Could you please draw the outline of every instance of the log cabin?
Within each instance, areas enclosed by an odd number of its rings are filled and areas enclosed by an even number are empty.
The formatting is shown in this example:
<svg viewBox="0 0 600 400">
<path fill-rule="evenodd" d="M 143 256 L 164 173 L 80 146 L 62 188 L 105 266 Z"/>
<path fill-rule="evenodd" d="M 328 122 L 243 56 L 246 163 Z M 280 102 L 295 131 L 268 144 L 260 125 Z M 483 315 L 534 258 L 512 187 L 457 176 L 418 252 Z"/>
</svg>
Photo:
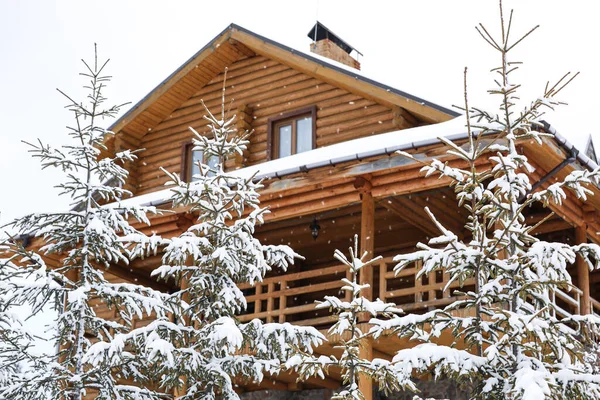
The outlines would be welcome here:
<svg viewBox="0 0 600 400">
<path fill-rule="evenodd" d="M 315 300 L 339 293 L 346 271 L 333 257 L 334 249 L 346 249 L 355 234 L 359 236 L 361 250 L 384 257 L 376 268 L 360 277 L 372 287 L 366 296 L 394 302 L 407 312 L 423 312 L 452 302 L 452 290 L 444 290 L 448 277 L 438 274 L 414 279 L 418 265 L 394 275 L 392 256 L 408 251 L 438 232 L 423 210 L 427 205 L 447 228 L 466 236 L 464 210 L 460 209 L 447 179 L 425 178 L 419 173 L 420 165 L 394 152 L 404 150 L 423 160 L 437 157 L 459 167 L 462 163 L 448 155 L 438 137 L 442 136 L 463 144 L 468 136 L 458 113 L 365 77 L 354 54 L 361 54 L 319 22 L 311 30 L 310 54 L 295 50 L 233 24 L 220 33 L 110 127 L 114 134 L 106 143 L 109 153 L 129 149 L 144 149 L 136 162 L 127 166 L 131 173 L 125 187 L 135 195 L 130 201 L 170 210 L 169 193 L 163 186 L 168 179 L 159 166 L 190 180 L 199 155 L 192 150 L 190 127 L 206 133 L 201 98 L 210 109 L 219 109 L 225 68 L 228 72 L 226 90 L 239 129 L 253 131 L 247 153 L 226 162 L 227 169 L 257 175 L 264 183 L 260 202 L 271 210 L 255 236 L 265 244 L 287 244 L 306 258 L 285 273 L 274 273 L 255 286 L 244 288 L 249 306 L 241 321 L 258 318 L 266 322 L 286 322 L 326 329 L 334 319 L 326 310 L 315 310 Z M 593 188 L 594 194 L 585 205 L 570 194 L 561 206 L 552 206 L 553 216 L 537 227 L 535 234 L 542 239 L 573 243 L 600 242 L 600 190 Z M 530 142 L 519 143 L 535 169 L 530 176 L 542 188 L 576 169 L 594 168 L 596 164 L 547 124 L 544 129 L 552 135 L 543 139 L 543 146 Z M 316 379 L 299 384 L 293 376 L 283 374 L 264 381 L 261 385 L 241 387 L 245 398 L 296 398 L 299 394 L 322 399 L 341 386 L 341 377 L 334 373 L 325 379 Z M 580 258 L 571 269 L 575 290 L 555 293 L 555 301 L 563 315 L 600 312 L 600 272 L 591 272 Z M 174 288 L 150 279 L 150 272 L 160 264 L 158 256 L 135 261 L 126 268 L 116 265 L 107 270 L 107 277 L 115 281 L 133 281 L 166 291 Z M 135 226 L 142 231 L 170 237 L 179 235 L 192 224 L 187 210 L 178 208 L 175 212 L 154 217 L 151 226 Z M 411 344 L 395 339 L 382 339 L 366 345 L 367 356 L 390 359 L 396 350 Z M 461 398 L 455 386 L 422 383 L 423 395 Z M 549 213 L 541 208 L 531 208 L 526 214 L 533 222 L 542 220 Z M 316 350 L 322 354 L 336 353 L 333 342 Z M 380 396 L 363 383 L 366 400 Z"/>
</svg>

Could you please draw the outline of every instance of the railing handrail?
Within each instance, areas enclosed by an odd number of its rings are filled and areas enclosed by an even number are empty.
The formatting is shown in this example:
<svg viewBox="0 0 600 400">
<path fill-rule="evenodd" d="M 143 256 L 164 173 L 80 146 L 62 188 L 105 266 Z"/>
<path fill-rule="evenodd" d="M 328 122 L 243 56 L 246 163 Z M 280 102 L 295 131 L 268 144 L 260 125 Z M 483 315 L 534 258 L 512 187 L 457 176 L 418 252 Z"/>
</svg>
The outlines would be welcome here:
<svg viewBox="0 0 600 400">
<path fill-rule="evenodd" d="M 289 274 L 283 274 L 267 278 L 266 278 L 261 281 L 256 282 L 256 286 L 257 285 L 272 283 L 277 283 L 281 281 L 291 281 L 298 280 L 315 277 L 315 272 L 319 275 L 328 275 L 333 274 L 337 272 L 345 271 L 346 267 L 343 265 L 337 265 L 320 269 L 297 272 Z M 249 284 L 239 285 L 243 289 L 251 287 Z"/>
<path fill-rule="evenodd" d="M 570 294 L 560 289 L 556 288 L 554 291 L 558 297 L 567 302 L 577 307 L 581 306 L 580 305 L 578 299 L 574 297 L 569 295 Z M 577 294 L 581 294 L 583 293 L 579 293 Z"/>
<path fill-rule="evenodd" d="M 350 278 L 348 268 L 342 264 L 336 265 L 329 266 L 273 276 L 255 284 L 256 291 L 246 296 L 247 302 L 256 304 L 254 312 L 240 317 L 244 320 L 254 318 L 265 318 L 269 321 L 278 320 L 283 323 L 294 314 L 301 314 L 314 309 L 316 304 L 300 304 L 295 302 L 295 296 L 337 289 L 343 286 L 342 277 Z M 391 256 L 380 259 L 375 265 L 379 270 L 379 297 L 384 301 L 393 301 L 401 296 L 414 295 L 413 301 L 402 300 L 398 306 L 407 310 L 419 308 L 440 307 L 458 298 L 453 292 L 459 282 L 453 282 L 448 288 L 448 275 L 439 276 L 432 272 L 427 275 L 427 281 L 416 278 L 421 262 L 412 263 L 397 274 L 391 268 L 397 264 Z M 557 288 L 550 289 L 548 293 L 556 314 L 565 317 L 581 313 L 584 293 L 579 287 L 572 285 L 565 289 Z M 315 313 L 314 318 L 303 316 L 292 322 L 298 324 L 327 323 L 332 317 Z M 600 301 L 590 298 L 591 311 L 600 316 Z M 398 280 L 411 281 L 414 275 L 414 281 L 410 287 L 397 286 Z M 462 284 L 473 285 L 473 279 L 468 279 Z M 307 280 L 299 285 L 293 281 Z M 250 288 L 250 285 L 241 285 L 242 289 Z M 556 303 L 560 300 L 560 306 Z"/>
<path fill-rule="evenodd" d="M 573 291 L 581 295 L 583 294 L 583 291 L 581 289 L 574 285 L 570 285 L 570 290 L 567 291 L 569 292 Z M 566 293 L 568 293 L 561 289 L 557 289 L 555 290 L 560 290 L 561 292 Z"/>
<path fill-rule="evenodd" d="M 590 297 L 591 311 L 592 314 L 595 314 L 600 316 L 600 301 L 598 301 L 595 299 Z"/>
</svg>

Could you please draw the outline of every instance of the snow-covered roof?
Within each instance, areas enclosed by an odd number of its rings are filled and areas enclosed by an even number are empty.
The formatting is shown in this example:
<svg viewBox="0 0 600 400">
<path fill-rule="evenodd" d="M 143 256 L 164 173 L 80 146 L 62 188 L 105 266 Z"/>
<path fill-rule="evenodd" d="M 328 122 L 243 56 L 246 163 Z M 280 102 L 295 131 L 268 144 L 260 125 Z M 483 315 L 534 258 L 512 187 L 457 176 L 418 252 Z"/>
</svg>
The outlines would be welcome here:
<svg viewBox="0 0 600 400">
<path fill-rule="evenodd" d="M 597 147 L 597 145 L 596 140 L 595 142 L 593 135 L 589 135 L 585 149 L 585 154 L 591 159 L 595 162 L 598 163 L 598 153 L 596 149 L 600 147 Z"/>
<path fill-rule="evenodd" d="M 315 149 L 309 151 L 243 168 L 230 172 L 233 175 L 245 178 L 249 178 L 253 176 L 258 180 L 263 179 L 280 178 L 288 175 L 328 166 L 334 166 L 341 163 L 351 161 L 358 161 L 371 157 L 386 155 L 391 155 L 397 151 L 414 149 L 439 143 L 441 137 L 451 140 L 459 140 L 466 139 L 468 135 L 463 116 L 446 122 L 396 131 L 360 138 Z M 584 166 L 593 170 L 599 166 L 572 144 L 549 124 L 545 123 L 546 130 L 554 136 L 558 144 L 570 153 L 577 152 L 577 160 Z M 171 197 L 171 190 L 167 188 L 162 190 L 138 196 L 121 201 L 120 204 L 156 205 L 168 203 Z"/>
<path fill-rule="evenodd" d="M 407 150 L 439 143 L 439 137 L 443 137 L 453 140 L 465 139 L 467 134 L 463 118 L 456 118 L 446 122 L 425 126 L 395 131 L 352 140 L 315 149 L 305 152 L 239 169 L 231 172 L 232 175 L 247 178 L 254 176 L 258 179 L 277 178 L 326 166 L 332 166 L 348 161 L 359 160 L 382 155 L 390 155 L 399 150 Z M 120 204 L 157 205 L 167 203 L 171 197 L 170 188 L 123 200 Z"/>
<path fill-rule="evenodd" d="M 558 144 L 562 147 L 569 153 L 576 154 L 577 161 L 579 161 L 583 166 L 592 170 L 598 168 L 599 166 L 597 163 L 585 154 L 585 151 L 581 151 L 582 147 L 578 144 L 577 146 L 573 144 L 568 140 L 564 136 L 554 129 L 554 127 L 545 121 L 541 121 L 543 124 L 547 132 L 553 135 Z"/>
</svg>

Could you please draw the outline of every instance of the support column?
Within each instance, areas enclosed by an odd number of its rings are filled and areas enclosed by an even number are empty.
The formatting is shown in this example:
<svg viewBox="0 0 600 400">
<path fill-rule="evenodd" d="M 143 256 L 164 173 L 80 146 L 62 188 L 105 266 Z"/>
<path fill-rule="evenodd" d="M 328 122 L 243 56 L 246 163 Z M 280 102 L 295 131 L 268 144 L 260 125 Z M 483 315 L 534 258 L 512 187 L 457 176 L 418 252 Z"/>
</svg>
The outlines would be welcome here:
<svg viewBox="0 0 600 400">
<path fill-rule="evenodd" d="M 74 268 L 73 268 L 65 272 L 65 277 L 75 283 L 77 283 L 79 279 L 79 270 Z M 59 352 L 63 352 L 69 350 L 73 344 L 74 343 L 70 342 L 66 343 L 59 343 Z M 69 358 L 69 354 L 63 353 L 59 358 L 59 363 L 63 363 Z M 64 304 L 63 311 L 67 311 L 67 293 L 64 296 Z"/>
<path fill-rule="evenodd" d="M 370 181 L 361 177 L 356 179 L 354 186 L 360 191 L 362 204 L 361 211 L 360 250 L 360 255 L 367 251 L 367 260 L 374 256 L 375 210 L 375 205 L 371 190 L 371 185 Z M 369 284 L 370 286 L 362 292 L 364 297 L 373 301 L 373 267 L 368 267 L 360 271 L 359 280 L 359 284 Z M 358 384 L 365 400 L 373 400 L 373 383 L 371 379 L 360 375 Z M 370 339 L 365 339 L 362 344 L 359 354 L 360 358 L 368 360 L 372 360 L 373 356 L 373 347 Z M 367 320 L 368 316 L 360 316 L 359 318 L 363 321 Z"/>
<path fill-rule="evenodd" d="M 590 284 L 589 267 L 583 258 L 578 255 L 576 259 L 577 280 L 579 289 L 583 292 L 580 302 L 580 311 L 581 315 L 585 315 L 591 313 L 590 290 Z M 584 224 L 575 228 L 575 234 L 576 244 L 587 243 L 587 226 Z"/>
<path fill-rule="evenodd" d="M 363 395 L 365 400 L 373 400 L 373 383 L 371 379 L 367 376 L 361 375 L 359 378 L 358 385 L 359 389 Z M 373 349 L 372 344 L 370 339 L 365 339 L 360 350 L 359 355 L 361 359 L 373 360 Z"/>
<path fill-rule="evenodd" d="M 174 397 L 177 399 L 186 395 L 187 391 L 187 377 L 183 376 L 180 376 L 182 383 L 181 387 L 175 388 L 173 392 Z M 189 288 L 189 280 L 187 276 L 182 276 L 180 284 L 180 290 L 185 290 Z M 189 316 L 185 316 L 184 321 L 187 326 L 191 326 L 192 322 Z M 189 293 L 185 293 L 182 300 L 189 304 L 190 298 Z M 193 265 L 193 258 L 189 255 L 185 265 Z"/>
<path fill-rule="evenodd" d="M 361 218 L 360 241 L 360 256 L 367 251 L 367 260 L 374 256 L 374 223 L 375 205 L 371 190 L 371 185 L 369 181 L 363 178 L 358 178 L 355 182 L 355 186 L 361 193 Z M 361 269 L 359 280 L 360 284 L 370 284 L 369 288 L 363 291 L 363 296 L 369 300 L 373 300 L 373 268 Z"/>
</svg>

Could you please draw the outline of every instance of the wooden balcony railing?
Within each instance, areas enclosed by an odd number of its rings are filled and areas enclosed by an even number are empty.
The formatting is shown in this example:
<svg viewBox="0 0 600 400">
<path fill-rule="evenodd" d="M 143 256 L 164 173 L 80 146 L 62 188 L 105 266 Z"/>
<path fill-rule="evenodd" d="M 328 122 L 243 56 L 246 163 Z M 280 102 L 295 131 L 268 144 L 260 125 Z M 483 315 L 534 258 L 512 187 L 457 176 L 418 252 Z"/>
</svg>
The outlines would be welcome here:
<svg viewBox="0 0 600 400">
<path fill-rule="evenodd" d="M 246 298 L 250 313 L 240 316 L 240 321 L 246 321 L 256 318 L 262 319 L 268 322 L 292 322 L 298 325 L 309 325 L 316 326 L 330 323 L 335 319 L 330 315 L 322 316 L 318 313 L 314 314 L 315 306 L 314 301 L 302 305 L 296 300 L 301 296 L 316 296 L 321 293 L 338 292 L 343 285 L 341 279 L 347 272 L 347 268 L 342 265 L 288 274 L 267 278 L 253 287 L 246 285 L 240 288 L 247 293 Z"/>
<path fill-rule="evenodd" d="M 552 302 L 555 305 L 554 316 L 560 318 L 568 317 L 572 315 L 577 315 L 581 314 L 581 308 L 583 292 L 574 286 L 568 293 L 559 289 L 550 292 L 550 298 Z"/>
<path fill-rule="evenodd" d="M 405 267 L 397 276 L 392 268 L 397 264 L 392 258 L 387 258 L 382 260 L 379 266 L 379 297 L 382 301 L 389 302 L 393 302 L 400 306 L 404 311 L 412 311 L 418 309 L 426 309 L 434 308 L 449 304 L 458 297 L 451 295 L 454 290 L 459 288 L 459 282 L 454 282 L 446 289 L 449 276 L 439 271 L 423 275 L 417 279 L 416 275 L 421 268 L 421 262 L 416 262 L 414 265 Z M 474 279 L 464 281 L 463 290 L 474 290 Z"/>
<path fill-rule="evenodd" d="M 592 298 L 593 299 L 590 299 L 592 311 L 592 315 L 593 314 L 597 316 L 600 317 L 600 302 Z"/>
<path fill-rule="evenodd" d="M 323 326 L 332 323 L 335 319 L 325 310 L 315 310 L 315 300 L 321 300 L 326 295 L 339 295 L 343 285 L 341 278 L 348 275 L 347 269 L 341 265 L 269 277 L 252 287 L 248 285 L 241 287 L 245 292 L 248 305 L 248 312 L 240 317 L 241 322 L 257 318 L 270 322 L 289 322 L 299 325 Z M 421 266 L 419 262 L 405 268 L 397 276 L 393 270 L 395 263 L 392 258 L 383 258 L 375 269 L 374 295 L 387 302 L 393 302 L 407 312 L 425 311 L 446 305 L 457 299 L 452 293 L 459 288 L 459 282 L 454 282 L 446 289 L 449 276 L 440 271 L 424 275 L 416 279 L 416 275 Z M 561 318 L 581 313 L 583 292 L 577 288 L 573 288 L 569 291 L 555 290 L 550 293 L 550 297 L 556 306 L 555 316 Z M 473 278 L 463 282 L 462 291 L 474 290 L 475 286 Z M 600 317 L 600 302 L 591 299 L 592 311 Z"/>
</svg>

